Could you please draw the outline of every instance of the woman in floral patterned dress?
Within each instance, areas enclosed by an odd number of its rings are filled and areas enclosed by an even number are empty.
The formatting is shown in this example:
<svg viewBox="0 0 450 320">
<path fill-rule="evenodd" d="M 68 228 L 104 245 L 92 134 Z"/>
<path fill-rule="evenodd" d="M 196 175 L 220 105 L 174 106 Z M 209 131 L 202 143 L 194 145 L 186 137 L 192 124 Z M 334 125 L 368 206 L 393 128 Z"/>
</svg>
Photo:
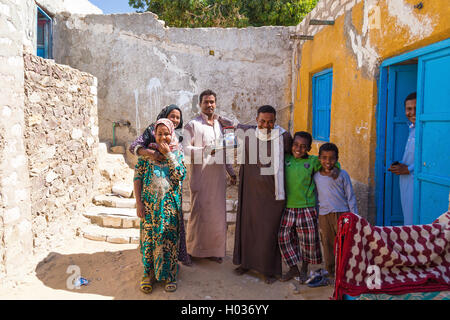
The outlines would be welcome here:
<svg viewBox="0 0 450 320">
<path fill-rule="evenodd" d="M 162 162 L 140 158 L 135 168 L 134 188 L 138 215 L 141 219 L 141 250 L 144 269 L 144 274 L 140 284 L 140 289 L 145 293 L 151 293 L 155 281 L 165 281 L 165 290 L 170 293 L 177 289 L 179 238 L 181 207 L 181 184 L 185 177 L 186 173 L 182 152 L 178 149 L 178 141 L 175 137 L 175 132 L 173 124 L 169 119 L 160 119 L 155 124 L 155 130 L 154 134 L 159 151 L 166 157 Z"/>
</svg>

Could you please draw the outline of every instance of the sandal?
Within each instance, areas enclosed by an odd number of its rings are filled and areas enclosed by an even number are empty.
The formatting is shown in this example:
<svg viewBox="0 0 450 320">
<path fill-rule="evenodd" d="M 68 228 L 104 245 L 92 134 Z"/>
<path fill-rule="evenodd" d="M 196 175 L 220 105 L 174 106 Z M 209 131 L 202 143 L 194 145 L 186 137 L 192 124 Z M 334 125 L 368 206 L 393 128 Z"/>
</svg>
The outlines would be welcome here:
<svg viewBox="0 0 450 320">
<path fill-rule="evenodd" d="M 149 294 L 152 292 L 154 280 L 147 276 L 143 276 L 143 277 L 140 283 L 140 289 L 143 293 L 148 294 Z"/>
<path fill-rule="evenodd" d="M 175 281 L 167 281 L 165 285 L 165 291 L 168 292 L 175 292 L 177 289 L 177 282 Z"/>
</svg>

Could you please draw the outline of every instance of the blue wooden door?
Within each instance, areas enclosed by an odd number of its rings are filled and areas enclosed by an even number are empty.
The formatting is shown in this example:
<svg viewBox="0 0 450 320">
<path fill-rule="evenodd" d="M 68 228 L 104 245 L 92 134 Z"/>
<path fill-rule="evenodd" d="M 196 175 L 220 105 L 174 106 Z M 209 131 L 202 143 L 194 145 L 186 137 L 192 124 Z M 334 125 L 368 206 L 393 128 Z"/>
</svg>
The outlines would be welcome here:
<svg viewBox="0 0 450 320">
<path fill-rule="evenodd" d="M 425 55 L 419 58 L 418 80 L 418 91 L 416 117 L 416 130 L 414 191 L 414 224 L 427 224 L 432 222 L 443 213 L 447 211 L 449 203 L 450 179 L 450 47 L 436 52 Z"/>
<path fill-rule="evenodd" d="M 409 93 L 416 92 L 417 80 L 417 64 L 411 65 L 398 65 L 389 67 L 388 80 L 387 110 L 386 125 L 386 141 L 385 168 L 384 211 L 384 225 L 403 225 L 403 215 L 400 197 L 399 181 L 399 177 L 387 170 L 394 161 L 401 161 L 408 136 L 408 131 L 407 120 L 405 113 L 404 101 Z"/>
<path fill-rule="evenodd" d="M 324 141 L 329 141 L 330 131 L 330 119 L 332 95 L 332 69 L 327 69 L 314 75 L 312 80 L 313 88 L 313 97 L 312 101 L 313 107 L 313 139 Z"/>
</svg>

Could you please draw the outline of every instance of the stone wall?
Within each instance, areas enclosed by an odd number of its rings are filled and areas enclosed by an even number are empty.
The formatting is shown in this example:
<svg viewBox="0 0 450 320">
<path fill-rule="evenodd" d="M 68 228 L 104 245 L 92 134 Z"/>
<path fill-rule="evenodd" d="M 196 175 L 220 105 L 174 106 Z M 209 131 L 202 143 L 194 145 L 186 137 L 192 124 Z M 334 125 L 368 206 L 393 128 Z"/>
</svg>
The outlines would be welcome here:
<svg viewBox="0 0 450 320">
<path fill-rule="evenodd" d="M 98 78 L 99 87 L 98 92 L 99 131 L 100 141 L 113 141 L 113 122 L 120 123 L 114 129 L 117 143 L 123 145 L 133 140 L 154 120 L 163 106 L 173 103 L 180 105 L 185 120 L 189 120 L 199 112 L 198 95 L 208 87 L 217 93 L 217 112 L 243 122 L 254 123 L 257 107 L 264 104 L 271 104 L 279 110 L 278 120 L 287 130 L 290 117 L 291 91 L 291 68 L 292 52 L 289 37 L 290 27 L 233 28 L 169 28 L 152 13 L 109 15 L 57 15 L 54 40 L 54 56 L 56 62 L 66 64 L 92 74 Z"/>
<path fill-rule="evenodd" d="M 98 126 L 96 97 L 97 89 L 96 78 L 91 75 L 30 54 L 25 54 L 24 58 L 25 74 L 25 121 L 26 127 L 24 131 L 30 176 L 33 238 L 35 251 L 42 249 L 50 250 L 61 237 L 74 237 L 83 209 L 90 203 L 98 184 L 99 174 L 97 157 L 98 147 Z"/>
</svg>

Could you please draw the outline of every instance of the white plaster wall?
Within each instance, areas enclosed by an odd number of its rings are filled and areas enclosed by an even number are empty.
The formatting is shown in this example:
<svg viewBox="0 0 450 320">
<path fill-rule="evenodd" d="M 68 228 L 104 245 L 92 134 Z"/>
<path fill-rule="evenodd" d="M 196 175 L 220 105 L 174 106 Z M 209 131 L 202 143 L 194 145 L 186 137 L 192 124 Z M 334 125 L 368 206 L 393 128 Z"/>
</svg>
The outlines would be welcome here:
<svg viewBox="0 0 450 320">
<path fill-rule="evenodd" d="M 103 12 L 101 9 L 91 3 L 87 0 L 36 0 L 36 3 L 51 14 L 55 14 L 63 12 L 69 12 L 73 14 L 102 14 Z"/>
<path fill-rule="evenodd" d="M 54 55 L 56 62 L 69 65 L 98 77 L 98 109 L 101 141 L 112 140 L 112 122 L 121 120 L 130 122 L 130 127 L 120 127 L 116 129 L 117 143 L 122 144 L 131 141 L 153 121 L 163 106 L 173 103 L 177 104 L 183 109 L 183 117 L 188 120 L 198 113 L 198 95 L 205 89 L 212 89 L 218 94 L 217 101 L 218 113 L 246 122 L 254 120 L 257 106 L 269 103 L 279 110 L 279 122 L 287 129 L 290 114 L 289 107 L 291 100 L 291 49 L 289 39 L 290 27 L 271 27 L 236 29 L 208 28 L 187 29 L 181 28 L 167 28 L 153 13 L 136 14 L 71 16 L 58 14 L 54 42 Z"/>
<path fill-rule="evenodd" d="M 8 276 L 13 276 L 30 270 L 29 256 L 32 252 L 31 223 L 30 195 L 27 158 L 25 152 L 23 131 L 24 127 L 24 73 L 23 54 L 24 46 L 30 46 L 30 38 L 28 32 L 32 18 L 32 7 L 33 1 L 20 1 L 0 0 L 0 98 L 0 234 L 0 283 Z"/>
</svg>

